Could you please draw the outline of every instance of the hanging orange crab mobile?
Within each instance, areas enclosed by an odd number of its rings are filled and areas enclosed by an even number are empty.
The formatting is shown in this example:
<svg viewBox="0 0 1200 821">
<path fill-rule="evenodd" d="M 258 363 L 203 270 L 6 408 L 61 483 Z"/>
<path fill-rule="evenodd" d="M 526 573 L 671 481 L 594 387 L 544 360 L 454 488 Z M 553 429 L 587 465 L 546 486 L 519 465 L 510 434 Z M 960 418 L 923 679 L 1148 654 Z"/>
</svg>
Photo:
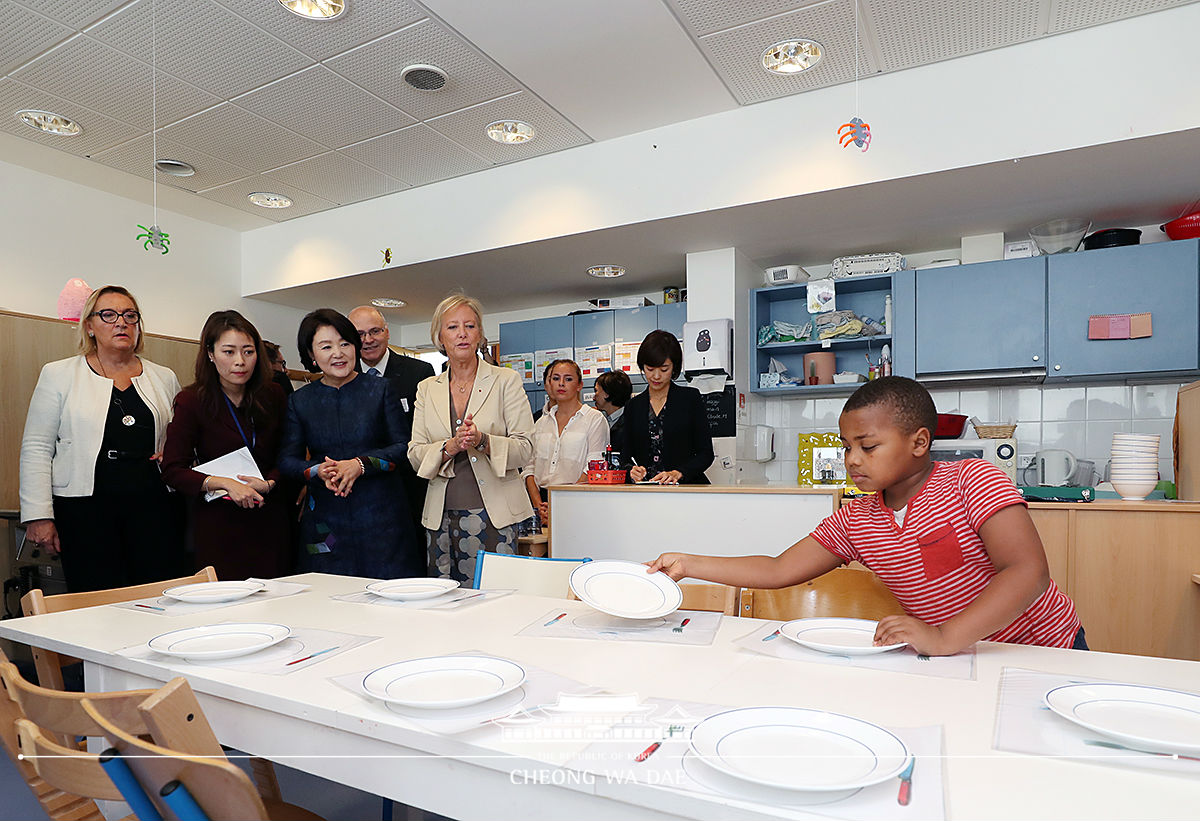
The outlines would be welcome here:
<svg viewBox="0 0 1200 821">
<path fill-rule="evenodd" d="M 870 125 L 857 116 L 838 127 L 839 143 L 843 148 L 848 147 L 852 143 L 864 152 L 868 150 L 871 140 L 871 134 Z"/>
</svg>

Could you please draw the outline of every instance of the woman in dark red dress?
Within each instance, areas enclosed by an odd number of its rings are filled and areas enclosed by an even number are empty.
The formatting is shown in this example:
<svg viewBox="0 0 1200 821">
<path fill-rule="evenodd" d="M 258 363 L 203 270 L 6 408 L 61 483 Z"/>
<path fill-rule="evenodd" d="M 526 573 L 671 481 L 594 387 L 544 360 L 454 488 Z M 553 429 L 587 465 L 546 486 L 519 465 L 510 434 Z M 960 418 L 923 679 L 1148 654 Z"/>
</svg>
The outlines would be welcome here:
<svg viewBox="0 0 1200 821">
<path fill-rule="evenodd" d="M 197 568 L 212 564 L 221 579 L 272 578 L 292 571 L 287 504 L 276 465 L 286 404 L 282 389 L 272 381 L 267 353 L 257 329 L 236 311 L 229 310 L 212 313 L 202 331 L 194 382 L 176 396 L 174 417 L 167 430 L 162 463 L 163 481 L 189 498 L 191 505 L 191 523 Z M 205 463 L 245 447 L 249 449 L 263 477 L 239 476 L 208 475 L 193 469 L 193 465 Z M 214 493 L 225 494 L 208 502 L 205 498 Z"/>
</svg>

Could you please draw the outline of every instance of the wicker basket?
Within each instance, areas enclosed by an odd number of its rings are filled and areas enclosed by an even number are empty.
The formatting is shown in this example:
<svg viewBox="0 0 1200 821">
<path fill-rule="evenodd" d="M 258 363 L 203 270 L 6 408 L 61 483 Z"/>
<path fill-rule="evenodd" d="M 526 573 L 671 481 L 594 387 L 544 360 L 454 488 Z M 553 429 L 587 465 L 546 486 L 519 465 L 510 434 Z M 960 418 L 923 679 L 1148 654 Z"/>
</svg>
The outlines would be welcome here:
<svg viewBox="0 0 1200 821">
<path fill-rule="evenodd" d="M 1011 438 L 1017 426 L 1016 424 L 1000 425 L 991 425 L 975 424 L 974 427 L 980 438 L 987 439 L 994 439 Z"/>
</svg>

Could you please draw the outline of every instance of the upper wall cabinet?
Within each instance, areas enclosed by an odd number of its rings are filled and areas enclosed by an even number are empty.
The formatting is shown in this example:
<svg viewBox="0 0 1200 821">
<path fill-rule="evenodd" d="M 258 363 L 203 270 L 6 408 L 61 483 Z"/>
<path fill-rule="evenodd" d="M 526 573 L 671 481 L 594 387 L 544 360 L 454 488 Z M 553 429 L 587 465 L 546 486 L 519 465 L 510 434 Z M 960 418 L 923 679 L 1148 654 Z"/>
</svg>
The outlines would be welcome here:
<svg viewBox="0 0 1200 821">
<path fill-rule="evenodd" d="M 1200 308 L 1200 240 L 1185 240 L 1056 255 L 1048 258 L 1048 379 L 1076 377 L 1127 376 L 1188 372 L 1200 369 L 1200 341 L 1197 324 Z M 1094 316 L 1123 315 L 1150 313 L 1152 335 L 1143 338 L 1089 339 L 1089 319 Z"/>
<path fill-rule="evenodd" d="M 916 271 L 915 328 L 916 377 L 926 382 L 941 379 L 991 379 L 1016 376 L 1041 376 L 1046 364 L 1046 262 L 1044 256 L 1026 259 L 990 262 Z"/>
</svg>

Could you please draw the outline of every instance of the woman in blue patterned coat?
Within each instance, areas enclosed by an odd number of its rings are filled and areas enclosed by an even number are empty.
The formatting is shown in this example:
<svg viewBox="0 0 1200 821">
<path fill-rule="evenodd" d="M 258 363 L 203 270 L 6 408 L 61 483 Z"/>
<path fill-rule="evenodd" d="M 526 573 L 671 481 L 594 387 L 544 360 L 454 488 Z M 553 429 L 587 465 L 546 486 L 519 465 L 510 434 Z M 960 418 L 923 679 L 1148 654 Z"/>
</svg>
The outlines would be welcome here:
<svg viewBox="0 0 1200 821">
<path fill-rule="evenodd" d="M 357 370 L 361 343 L 358 332 L 346 317 L 328 307 L 311 312 L 301 322 L 297 344 L 305 369 L 323 376 L 290 395 L 279 465 L 283 474 L 304 481 L 308 491 L 302 510 L 299 566 L 302 570 L 387 579 L 425 575 L 424 551 L 419 549 L 397 464 L 406 458 L 410 432 L 398 397 L 391 388 L 389 380 L 361 378 Z"/>
</svg>

